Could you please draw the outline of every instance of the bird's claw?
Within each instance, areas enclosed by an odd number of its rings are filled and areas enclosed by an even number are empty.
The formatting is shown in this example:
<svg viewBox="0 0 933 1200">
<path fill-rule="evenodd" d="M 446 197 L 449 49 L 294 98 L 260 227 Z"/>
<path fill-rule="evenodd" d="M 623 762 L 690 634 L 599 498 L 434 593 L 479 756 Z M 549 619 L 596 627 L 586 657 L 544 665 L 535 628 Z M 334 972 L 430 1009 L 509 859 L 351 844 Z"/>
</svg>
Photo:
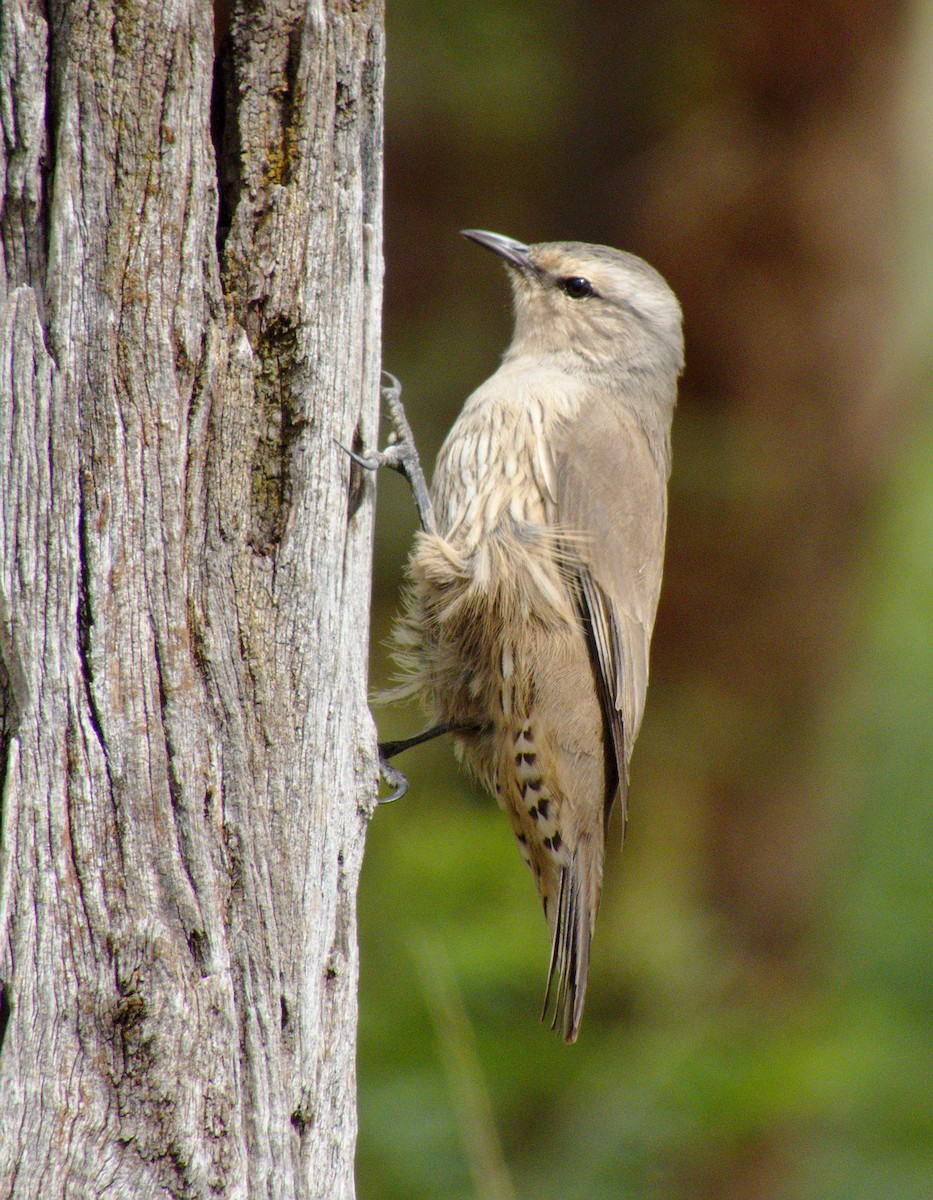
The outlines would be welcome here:
<svg viewBox="0 0 933 1200">
<path fill-rule="evenodd" d="M 402 771 L 392 765 L 384 755 L 381 745 L 379 751 L 379 767 L 382 780 L 395 790 L 389 795 L 378 799 L 378 804 L 385 804 L 393 802 L 401 798 L 407 793 L 409 786 L 409 781 Z"/>
<path fill-rule="evenodd" d="M 335 439 L 337 445 L 358 465 L 362 468 L 371 471 L 375 471 L 382 467 L 388 467 L 404 474 L 405 470 L 401 444 L 391 445 L 384 451 L 374 451 L 362 454 L 351 449 L 338 440 Z"/>
<path fill-rule="evenodd" d="M 382 461 L 383 456 L 379 451 L 369 454 L 361 454 L 348 447 L 338 439 L 334 439 L 337 446 L 347 454 L 352 461 L 362 468 L 368 470 L 373 471 L 377 470 L 380 466 L 387 465 Z"/>
</svg>

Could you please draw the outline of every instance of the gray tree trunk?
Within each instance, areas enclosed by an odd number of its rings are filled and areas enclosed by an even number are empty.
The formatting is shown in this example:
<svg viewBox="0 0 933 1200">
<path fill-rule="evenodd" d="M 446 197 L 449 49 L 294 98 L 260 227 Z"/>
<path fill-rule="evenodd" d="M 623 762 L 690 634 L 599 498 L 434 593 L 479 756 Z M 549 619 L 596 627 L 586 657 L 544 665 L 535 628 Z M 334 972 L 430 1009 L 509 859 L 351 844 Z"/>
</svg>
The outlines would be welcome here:
<svg viewBox="0 0 933 1200">
<path fill-rule="evenodd" d="M 351 1197 L 355 1134 L 356 888 L 375 777 L 373 732 L 365 698 L 372 513 L 365 482 L 336 445 L 374 442 L 380 362 L 382 2 L 256 0 L 233 7 L 215 75 L 213 8 L 202 1 L 128 5 L 120 0 L 1 0 L 0 14 L 0 844 L 0 1194 L 4 1197 Z"/>
</svg>

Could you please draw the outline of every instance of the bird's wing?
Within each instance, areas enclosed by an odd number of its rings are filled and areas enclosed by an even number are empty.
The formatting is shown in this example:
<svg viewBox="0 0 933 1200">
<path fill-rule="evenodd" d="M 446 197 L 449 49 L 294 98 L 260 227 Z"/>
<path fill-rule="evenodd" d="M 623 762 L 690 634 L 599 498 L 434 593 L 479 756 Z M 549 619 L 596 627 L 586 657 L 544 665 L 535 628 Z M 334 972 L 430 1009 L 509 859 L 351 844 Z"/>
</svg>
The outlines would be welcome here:
<svg viewBox="0 0 933 1200">
<path fill-rule="evenodd" d="M 620 796 L 624 818 L 627 795 L 628 764 L 643 712 L 647 685 L 649 647 L 660 588 L 666 520 L 666 453 L 653 454 L 646 432 L 618 399 L 595 393 L 555 441 L 554 452 L 558 522 L 568 532 L 567 571 L 586 633 L 607 731 L 606 822 L 616 794 Z"/>
</svg>

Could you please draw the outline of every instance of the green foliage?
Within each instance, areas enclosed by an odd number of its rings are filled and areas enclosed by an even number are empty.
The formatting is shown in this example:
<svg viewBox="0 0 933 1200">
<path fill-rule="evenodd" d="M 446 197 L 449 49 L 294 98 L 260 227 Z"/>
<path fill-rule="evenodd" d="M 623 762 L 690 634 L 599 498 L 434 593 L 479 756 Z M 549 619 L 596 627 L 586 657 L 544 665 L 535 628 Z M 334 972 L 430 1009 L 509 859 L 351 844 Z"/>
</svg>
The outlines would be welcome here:
<svg viewBox="0 0 933 1200">
<path fill-rule="evenodd" d="M 548 26 L 557 12 L 555 5 L 539 2 L 531 4 L 502 3 L 480 0 L 455 6 L 424 0 L 408 0 L 403 20 L 389 26 L 387 93 L 395 124 L 419 123 L 426 107 L 433 110 L 434 117 L 480 143 L 487 137 L 499 140 L 533 140 L 559 117 L 564 80 L 561 51 Z"/>
</svg>

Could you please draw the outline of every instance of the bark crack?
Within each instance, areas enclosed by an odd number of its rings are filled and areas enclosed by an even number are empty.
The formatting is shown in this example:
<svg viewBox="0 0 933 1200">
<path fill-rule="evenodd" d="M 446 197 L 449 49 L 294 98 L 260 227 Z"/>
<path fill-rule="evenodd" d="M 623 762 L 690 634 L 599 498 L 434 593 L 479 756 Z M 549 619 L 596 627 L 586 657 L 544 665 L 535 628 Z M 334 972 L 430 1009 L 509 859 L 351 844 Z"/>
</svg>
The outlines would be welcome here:
<svg viewBox="0 0 933 1200">
<path fill-rule="evenodd" d="M 12 625 L 5 597 L 0 589 L 0 833 L 3 829 L 4 811 L 4 795 L 9 747 L 18 730 L 24 709 L 28 701 L 28 691 L 20 657 L 13 642 Z"/>
<path fill-rule="evenodd" d="M 0 1055 L 2 1055 L 4 1041 L 10 1018 L 12 1011 L 12 1006 L 9 994 L 10 990 L 7 984 L 0 980 Z"/>
<path fill-rule="evenodd" d="M 83 479 L 78 491 L 78 545 L 79 559 L 77 621 L 77 645 L 83 685 L 88 706 L 90 721 L 107 765 L 108 782 L 111 783 L 101 716 L 94 692 L 94 679 L 91 646 L 91 629 L 94 623 L 91 602 L 91 572 L 84 483 Z"/>
<path fill-rule="evenodd" d="M 238 107 L 231 99 L 232 49 L 229 27 L 230 9 L 222 5 L 215 5 L 215 47 L 210 108 L 210 130 L 214 151 L 218 198 L 215 243 L 219 263 L 223 263 L 225 247 L 239 199 L 242 182 L 237 155 L 234 150 L 239 140 L 237 126 Z M 225 17 L 221 25 L 219 13 Z"/>
<path fill-rule="evenodd" d="M 161 648 L 155 626 L 152 622 L 153 654 L 159 705 L 159 720 L 166 759 L 166 773 L 169 797 L 173 812 L 179 859 L 193 897 L 198 897 L 199 891 L 190 861 L 189 841 L 186 818 L 188 814 L 184 783 L 178 768 L 178 753 L 170 729 L 171 724 L 169 715 Z M 195 926 L 181 905 L 176 905 L 176 910 L 191 956 L 203 979 L 207 974 L 207 938 L 202 928 Z"/>
<path fill-rule="evenodd" d="M 249 539 L 251 547 L 259 554 L 270 554 L 282 539 L 291 502 L 292 458 L 295 443 L 308 422 L 296 404 L 294 382 L 295 366 L 298 353 L 297 331 L 290 317 L 283 315 L 263 324 L 255 350 L 262 367 L 256 382 L 257 419 L 259 426 L 251 467 L 252 526 Z"/>
<path fill-rule="evenodd" d="M 364 498 L 367 472 L 362 468 L 356 460 L 351 457 L 347 501 L 347 525 L 352 522 Z M 354 453 L 362 455 L 364 451 L 364 444 L 361 429 L 361 423 L 358 419 L 354 432 L 351 447 Z"/>
</svg>

